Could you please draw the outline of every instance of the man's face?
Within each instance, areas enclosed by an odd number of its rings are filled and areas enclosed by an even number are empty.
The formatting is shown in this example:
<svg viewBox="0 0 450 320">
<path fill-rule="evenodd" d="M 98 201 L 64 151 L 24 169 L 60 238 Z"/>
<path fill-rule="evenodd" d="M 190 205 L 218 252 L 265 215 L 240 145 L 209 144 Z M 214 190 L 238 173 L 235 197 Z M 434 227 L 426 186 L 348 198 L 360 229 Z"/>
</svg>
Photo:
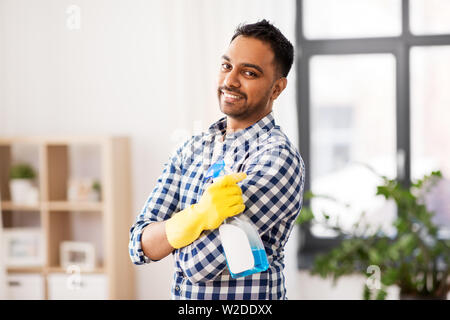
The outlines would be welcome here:
<svg viewBox="0 0 450 320">
<path fill-rule="evenodd" d="M 276 71 L 274 61 L 274 54 L 269 44 L 257 39 L 249 37 L 239 36 L 231 42 L 226 53 L 222 56 L 222 60 L 218 80 L 218 94 L 220 109 L 226 115 L 238 120 L 243 120 L 251 118 L 256 115 L 263 114 L 271 108 L 271 104 L 273 100 L 273 90 Z"/>
</svg>

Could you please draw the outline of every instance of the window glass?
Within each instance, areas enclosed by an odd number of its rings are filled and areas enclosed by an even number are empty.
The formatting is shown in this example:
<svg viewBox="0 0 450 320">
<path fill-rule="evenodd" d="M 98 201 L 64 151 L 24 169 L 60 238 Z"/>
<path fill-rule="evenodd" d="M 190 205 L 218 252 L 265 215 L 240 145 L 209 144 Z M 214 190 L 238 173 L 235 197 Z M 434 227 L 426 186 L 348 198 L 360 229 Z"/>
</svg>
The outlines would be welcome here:
<svg viewBox="0 0 450 320">
<path fill-rule="evenodd" d="M 436 187 L 432 189 L 427 197 L 428 208 L 436 213 L 435 220 L 438 224 L 450 227 L 450 89 L 450 46 L 439 46 L 435 47 L 412 47 L 410 60 L 411 68 L 411 173 L 413 180 L 421 178 L 433 170 L 440 170 L 444 177 Z"/>
<path fill-rule="evenodd" d="M 356 38 L 367 37 L 398 36 L 401 32 L 401 0 L 303 0 L 303 16 L 302 18 L 305 37 L 311 39 Z"/>
<path fill-rule="evenodd" d="M 410 24 L 411 32 L 418 35 L 450 33 L 450 0 L 410 0 Z"/>
<path fill-rule="evenodd" d="M 358 219 L 363 211 L 368 222 L 375 228 L 381 224 L 387 233 L 392 231 L 390 225 L 395 215 L 395 205 L 387 202 L 380 196 L 375 196 L 377 186 L 382 180 L 363 165 L 368 165 L 379 173 L 392 178 L 396 177 L 395 82 L 395 57 L 390 54 L 368 54 L 364 55 L 315 56 L 310 60 L 311 81 L 311 189 L 313 193 L 334 197 L 339 203 L 351 205 L 346 207 L 325 199 L 312 199 L 311 205 L 314 212 L 318 213 L 323 212 L 330 216 L 330 224 L 336 223 L 349 230 Z M 311 232 L 318 237 L 332 236 L 333 232 L 317 224 L 312 226 Z"/>
</svg>

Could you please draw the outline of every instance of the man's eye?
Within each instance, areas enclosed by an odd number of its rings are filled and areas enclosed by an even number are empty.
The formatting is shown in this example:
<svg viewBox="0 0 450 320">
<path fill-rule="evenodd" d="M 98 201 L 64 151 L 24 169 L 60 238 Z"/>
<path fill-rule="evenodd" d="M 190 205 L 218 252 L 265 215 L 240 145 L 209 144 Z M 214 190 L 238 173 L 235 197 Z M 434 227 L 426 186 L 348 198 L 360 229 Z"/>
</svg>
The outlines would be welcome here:
<svg viewBox="0 0 450 320">
<path fill-rule="evenodd" d="M 222 65 L 222 69 L 229 70 L 231 69 L 231 66 L 227 63 L 223 63 Z"/>
<path fill-rule="evenodd" d="M 245 71 L 244 73 L 248 76 L 252 77 L 256 77 L 257 75 L 257 74 L 251 71 Z"/>
</svg>

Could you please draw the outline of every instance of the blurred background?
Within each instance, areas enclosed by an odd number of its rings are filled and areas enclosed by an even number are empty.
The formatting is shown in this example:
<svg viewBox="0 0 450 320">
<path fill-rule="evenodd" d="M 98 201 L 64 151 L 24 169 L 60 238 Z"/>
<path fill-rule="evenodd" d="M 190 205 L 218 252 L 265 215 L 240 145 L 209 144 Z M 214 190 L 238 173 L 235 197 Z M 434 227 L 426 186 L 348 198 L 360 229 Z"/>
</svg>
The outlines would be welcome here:
<svg viewBox="0 0 450 320">
<path fill-rule="evenodd" d="M 221 116 L 216 95 L 220 57 L 225 51 L 237 25 L 267 19 L 276 25 L 294 45 L 296 57 L 286 89 L 274 105 L 275 119 L 299 150 L 307 166 L 307 189 L 315 193 L 328 195 L 349 206 L 340 206 L 323 199 L 306 200 L 305 205 L 317 212 L 326 212 L 330 221 L 349 231 L 363 211 L 369 224 L 392 236 L 397 233 L 393 225 L 398 213 L 395 203 L 375 194 L 381 178 L 361 164 L 368 165 L 380 174 L 406 185 L 438 169 L 443 177 L 427 199 L 442 239 L 448 239 L 450 224 L 450 51 L 450 1 L 446 0 L 245 0 L 170 0 L 132 1 L 0 0 L 0 183 L 2 219 L 2 262 L 0 266 L 0 298 L 65 299 L 86 298 L 169 299 L 173 257 L 145 266 L 132 266 L 123 246 L 132 223 L 144 204 L 172 151 L 187 138 L 206 129 Z M 286 283 L 289 299 L 362 299 L 366 277 L 362 272 L 345 275 L 334 286 L 331 279 L 310 274 L 314 259 L 320 253 L 328 252 L 339 243 L 336 233 L 325 225 L 318 214 L 317 221 L 294 227 L 286 249 Z M 29 185 L 26 199 L 15 200 L 11 179 L 34 177 L 34 187 Z M 399 286 L 388 287 L 387 299 L 399 299 Z M 34 174 L 27 174 L 27 169 L 16 164 L 27 164 Z M 13 178 L 12 168 L 20 172 Z"/>
</svg>

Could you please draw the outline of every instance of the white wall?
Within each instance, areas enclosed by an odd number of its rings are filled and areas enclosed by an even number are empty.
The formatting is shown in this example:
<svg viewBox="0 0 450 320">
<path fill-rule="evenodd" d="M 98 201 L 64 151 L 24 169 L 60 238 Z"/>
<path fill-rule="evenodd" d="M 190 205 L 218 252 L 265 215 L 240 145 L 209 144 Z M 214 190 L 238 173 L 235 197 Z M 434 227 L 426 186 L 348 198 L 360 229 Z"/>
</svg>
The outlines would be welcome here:
<svg viewBox="0 0 450 320">
<path fill-rule="evenodd" d="M 86 0 L 0 0 L 0 135 L 118 134 L 131 136 L 132 141 L 133 189 L 133 218 L 138 213 L 152 189 L 170 152 L 182 137 L 185 130 L 192 131 L 200 126 L 204 130 L 221 115 L 216 99 L 216 78 L 220 57 L 227 46 L 237 24 L 267 18 L 276 24 L 294 44 L 295 38 L 295 1 L 185 0 L 124 1 Z M 296 245 L 297 229 L 288 244 L 286 258 L 289 299 L 328 298 L 361 298 L 362 279 L 350 279 L 349 286 L 343 285 L 339 292 L 332 289 L 329 282 L 318 280 L 296 270 Z M 172 258 L 168 257 L 158 263 L 136 267 L 137 299 L 164 299 L 169 297 L 169 289 L 172 273 Z M 274 110 L 277 121 L 296 145 L 298 141 L 296 119 L 294 66 L 287 88 L 275 105 Z M 66 25 L 69 16 L 65 10 L 74 3 L 81 9 L 80 30 L 69 30 Z"/>
</svg>

